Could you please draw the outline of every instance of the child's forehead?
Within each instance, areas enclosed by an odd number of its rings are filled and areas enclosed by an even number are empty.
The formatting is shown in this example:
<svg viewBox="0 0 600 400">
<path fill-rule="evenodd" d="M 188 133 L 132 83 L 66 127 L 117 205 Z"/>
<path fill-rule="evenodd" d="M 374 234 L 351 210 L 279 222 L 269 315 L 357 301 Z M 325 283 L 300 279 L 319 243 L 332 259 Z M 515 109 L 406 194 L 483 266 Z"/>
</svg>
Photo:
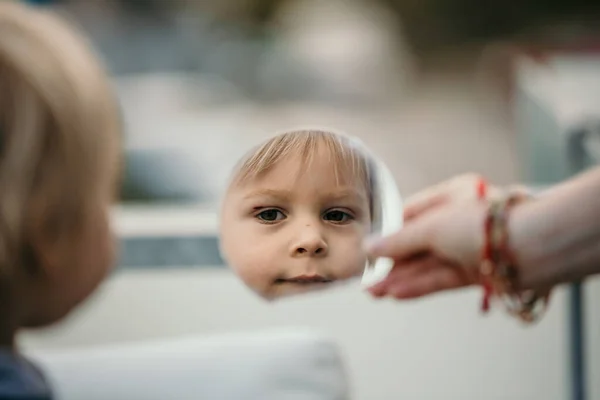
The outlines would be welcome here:
<svg viewBox="0 0 600 400">
<path fill-rule="evenodd" d="M 357 165 L 351 160 L 337 160 L 328 157 L 324 154 L 316 154 L 312 157 L 304 157 L 298 154 L 290 155 L 266 167 L 256 171 L 252 174 L 246 175 L 244 179 L 238 180 L 238 184 L 258 186 L 267 183 L 279 182 L 294 185 L 303 185 L 317 182 L 331 186 L 364 186 L 366 182 L 366 175 L 367 173 L 365 165 Z"/>
<path fill-rule="evenodd" d="M 316 141 L 311 147 L 307 142 L 304 146 L 288 147 L 280 152 L 274 149 L 278 146 L 266 146 L 254 152 L 238 170 L 238 175 L 242 177 L 255 177 L 278 173 L 294 173 L 300 170 L 304 172 L 327 173 L 333 171 L 341 177 L 348 177 L 353 179 L 357 176 L 366 173 L 368 161 L 365 154 L 345 144 L 330 140 L 321 139 Z"/>
<path fill-rule="evenodd" d="M 241 181 L 234 182 L 231 187 L 232 192 L 237 193 L 236 197 L 250 200 L 254 198 L 274 198 L 287 201 L 293 201 L 297 200 L 318 202 L 338 200 L 370 201 L 370 192 L 366 181 L 360 177 L 348 172 L 336 176 L 335 171 L 331 168 L 317 172 L 300 168 L 291 174 L 284 166 L 283 161 L 280 165 L 274 165 L 270 171 Z"/>
</svg>

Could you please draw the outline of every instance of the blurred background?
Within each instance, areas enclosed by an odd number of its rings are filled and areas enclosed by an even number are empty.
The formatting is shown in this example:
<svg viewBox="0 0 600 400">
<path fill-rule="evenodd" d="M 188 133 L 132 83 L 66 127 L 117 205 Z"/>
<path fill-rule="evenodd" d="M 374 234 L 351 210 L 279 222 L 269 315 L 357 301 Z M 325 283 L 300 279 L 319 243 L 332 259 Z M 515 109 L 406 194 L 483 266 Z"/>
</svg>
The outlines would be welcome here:
<svg viewBox="0 0 600 400">
<path fill-rule="evenodd" d="M 303 125 L 331 127 L 361 138 L 391 169 L 404 196 L 462 172 L 479 172 L 500 185 L 521 181 L 542 186 L 552 184 L 600 161 L 600 62 L 596 18 L 599 2 L 505 1 L 501 2 L 378 0 L 63 0 L 30 2 L 55 9 L 77 23 L 89 37 L 113 75 L 124 114 L 126 168 L 120 203 L 115 209 L 115 221 L 122 245 L 120 267 L 98 295 L 66 322 L 46 331 L 27 334 L 21 340 L 31 348 L 58 348 L 289 325 L 312 325 L 335 336 L 348 360 L 354 398 L 368 400 L 409 399 L 569 399 L 569 308 L 565 291 L 557 293 L 550 314 L 540 325 L 525 329 L 499 313 L 483 320 L 477 313 L 478 292 L 451 293 L 423 301 L 399 304 L 373 303 L 354 287 L 275 304 L 264 304 L 240 285 L 218 255 L 217 218 L 219 197 L 235 162 L 253 145 L 276 132 Z M 600 286 L 596 280 L 586 284 L 586 364 L 589 377 L 600 375 Z M 588 379 L 589 398 L 600 400 L 600 380 Z"/>
</svg>

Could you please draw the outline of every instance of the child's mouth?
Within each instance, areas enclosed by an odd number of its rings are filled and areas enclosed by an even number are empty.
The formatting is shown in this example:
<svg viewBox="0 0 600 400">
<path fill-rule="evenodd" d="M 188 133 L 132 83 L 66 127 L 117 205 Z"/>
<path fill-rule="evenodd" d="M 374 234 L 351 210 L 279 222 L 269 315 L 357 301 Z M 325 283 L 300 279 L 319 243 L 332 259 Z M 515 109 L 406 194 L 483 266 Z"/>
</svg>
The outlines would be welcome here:
<svg viewBox="0 0 600 400">
<path fill-rule="evenodd" d="M 281 284 L 284 283 L 288 283 L 300 285 L 322 284 L 331 283 L 333 282 L 333 280 L 319 275 L 303 275 L 285 279 L 283 278 L 277 279 L 275 283 Z"/>
</svg>

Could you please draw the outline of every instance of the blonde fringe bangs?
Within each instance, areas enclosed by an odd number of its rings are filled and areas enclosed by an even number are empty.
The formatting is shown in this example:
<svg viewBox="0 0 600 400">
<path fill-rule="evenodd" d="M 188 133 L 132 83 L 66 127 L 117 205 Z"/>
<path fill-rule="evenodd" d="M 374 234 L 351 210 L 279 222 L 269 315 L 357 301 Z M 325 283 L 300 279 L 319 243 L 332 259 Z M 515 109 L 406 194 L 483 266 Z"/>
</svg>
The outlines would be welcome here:
<svg viewBox="0 0 600 400">
<path fill-rule="evenodd" d="M 316 153 L 323 147 L 327 153 L 338 184 L 346 183 L 348 179 L 358 179 L 371 191 L 369 187 L 370 171 L 368 157 L 359 146 L 355 144 L 348 138 L 336 133 L 318 130 L 302 130 L 283 133 L 274 137 L 250 153 L 242 162 L 237 171 L 234 181 L 242 184 L 254 180 L 267 173 L 280 162 L 292 156 L 300 155 L 303 164 L 299 171 L 305 170 L 310 166 Z"/>
</svg>

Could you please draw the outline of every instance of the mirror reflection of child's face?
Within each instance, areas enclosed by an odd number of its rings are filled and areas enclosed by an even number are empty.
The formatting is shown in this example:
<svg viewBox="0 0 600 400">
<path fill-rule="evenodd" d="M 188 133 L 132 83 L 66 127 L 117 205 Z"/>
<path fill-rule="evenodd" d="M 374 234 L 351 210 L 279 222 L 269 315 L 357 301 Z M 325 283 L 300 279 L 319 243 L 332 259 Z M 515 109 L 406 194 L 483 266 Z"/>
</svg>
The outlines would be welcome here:
<svg viewBox="0 0 600 400">
<path fill-rule="evenodd" d="M 282 160 L 266 173 L 248 182 L 236 184 L 229 191 L 222 210 L 221 246 L 226 259 L 246 284 L 265 298 L 273 298 L 325 287 L 337 280 L 346 279 L 360 274 L 365 267 L 366 257 L 362 249 L 363 239 L 370 229 L 369 196 L 365 183 L 340 166 L 337 180 L 330 156 L 320 145 L 310 164 L 305 166 L 300 155 Z"/>
</svg>

